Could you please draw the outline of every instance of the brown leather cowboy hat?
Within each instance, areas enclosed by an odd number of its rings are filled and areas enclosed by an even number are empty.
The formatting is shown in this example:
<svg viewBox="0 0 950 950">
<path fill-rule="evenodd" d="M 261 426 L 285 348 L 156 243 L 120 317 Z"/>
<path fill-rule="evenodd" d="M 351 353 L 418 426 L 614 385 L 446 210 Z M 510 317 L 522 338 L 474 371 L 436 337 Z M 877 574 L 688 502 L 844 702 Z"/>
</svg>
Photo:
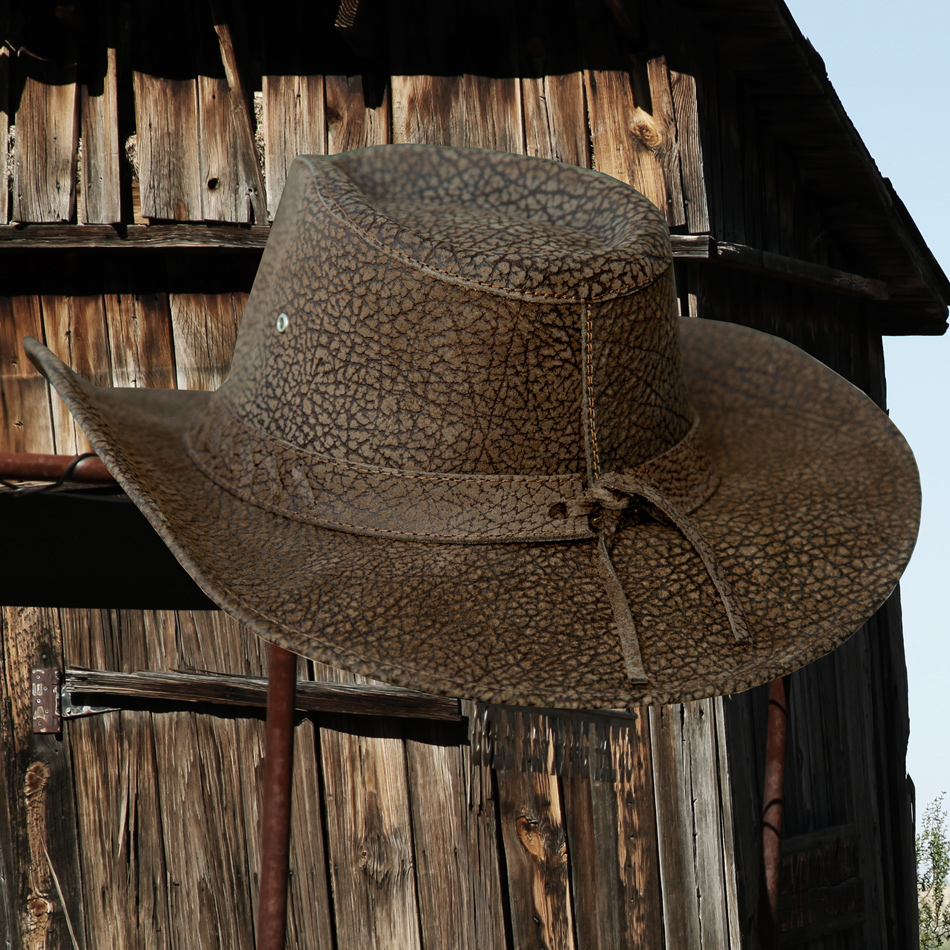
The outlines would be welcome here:
<svg viewBox="0 0 950 950">
<path fill-rule="evenodd" d="M 409 686 L 488 701 L 589 708 L 677 701 L 744 689 L 795 669 L 836 646 L 864 622 L 895 586 L 914 546 L 919 516 L 919 484 L 912 453 L 885 414 L 848 382 L 782 340 L 730 324 L 677 318 L 668 232 L 661 214 L 636 191 L 604 175 L 561 164 L 488 151 L 416 146 L 390 146 L 295 161 L 243 321 L 229 378 L 216 393 L 95 388 L 33 340 L 27 351 L 67 404 L 112 472 L 207 595 L 261 636 L 312 658 Z"/>
</svg>

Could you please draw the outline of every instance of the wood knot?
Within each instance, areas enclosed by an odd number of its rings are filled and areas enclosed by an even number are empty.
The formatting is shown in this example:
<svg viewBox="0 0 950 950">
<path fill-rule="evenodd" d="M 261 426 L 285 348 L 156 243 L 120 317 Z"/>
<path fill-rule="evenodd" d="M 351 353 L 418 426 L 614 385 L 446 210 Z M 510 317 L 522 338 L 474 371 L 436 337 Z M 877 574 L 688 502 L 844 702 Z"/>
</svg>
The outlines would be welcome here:
<svg viewBox="0 0 950 950">
<path fill-rule="evenodd" d="M 652 116 L 641 108 L 636 108 L 629 130 L 649 149 L 656 150 L 663 144 L 663 137 Z"/>
<path fill-rule="evenodd" d="M 50 776 L 50 769 L 46 762 L 38 761 L 31 764 L 28 769 L 24 778 L 24 788 L 26 799 L 30 800 L 42 794 L 48 784 Z"/>
<path fill-rule="evenodd" d="M 538 821 L 528 816 L 519 817 L 516 824 L 518 837 L 525 850 L 537 860 L 544 860 L 547 849 L 543 832 Z"/>
</svg>

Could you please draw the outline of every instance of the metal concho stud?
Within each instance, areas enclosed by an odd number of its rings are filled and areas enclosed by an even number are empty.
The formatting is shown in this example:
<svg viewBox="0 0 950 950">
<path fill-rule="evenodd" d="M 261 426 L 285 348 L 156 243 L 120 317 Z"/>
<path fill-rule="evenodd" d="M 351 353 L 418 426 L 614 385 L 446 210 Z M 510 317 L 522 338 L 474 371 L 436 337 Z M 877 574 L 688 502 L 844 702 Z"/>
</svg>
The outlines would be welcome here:
<svg viewBox="0 0 950 950">
<path fill-rule="evenodd" d="M 287 314 L 282 312 L 278 316 L 276 322 L 276 328 L 278 332 L 282 333 L 289 327 L 289 318 Z"/>
</svg>

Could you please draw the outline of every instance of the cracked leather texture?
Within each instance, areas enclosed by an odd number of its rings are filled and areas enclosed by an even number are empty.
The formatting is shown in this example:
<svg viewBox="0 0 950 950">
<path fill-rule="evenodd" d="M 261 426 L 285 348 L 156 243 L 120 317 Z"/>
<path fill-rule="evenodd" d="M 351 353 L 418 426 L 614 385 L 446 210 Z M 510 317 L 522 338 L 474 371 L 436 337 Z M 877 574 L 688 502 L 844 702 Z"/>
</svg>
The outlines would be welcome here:
<svg viewBox="0 0 950 950">
<path fill-rule="evenodd" d="M 919 484 L 911 451 L 883 412 L 847 382 L 788 343 L 742 327 L 674 317 L 668 248 L 660 216 L 643 197 L 603 176 L 535 160 L 456 149 L 373 149 L 295 165 L 240 332 L 231 376 L 218 394 L 147 390 L 101 390 L 84 382 L 35 341 L 27 349 L 77 417 L 97 451 L 203 590 L 253 631 L 297 653 L 404 685 L 487 701 L 588 708 L 680 701 L 747 688 L 790 671 L 834 648 L 862 624 L 893 589 L 913 548 L 919 517 Z M 252 504 L 207 476 L 185 444 L 228 413 L 258 435 L 338 461 L 349 478 L 361 465 L 429 475 L 587 478 L 589 440 L 601 474 L 652 460 L 659 477 L 676 483 L 676 467 L 661 459 L 688 434 L 695 409 L 717 487 L 690 515 L 718 556 L 747 616 L 754 642 L 737 644 L 705 566 L 678 530 L 637 507 L 624 513 L 609 554 L 635 621 L 647 684 L 629 682 L 593 539 L 461 543 L 405 540 L 334 530 Z M 253 455 L 241 477 L 274 488 L 269 462 Z M 356 500 L 361 487 L 356 477 L 341 489 Z M 524 244 L 521 270 L 511 265 L 520 240 Z M 284 333 L 275 327 L 280 312 L 290 317 Z M 517 166 L 531 187 L 518 189 Z"/>
</svg>

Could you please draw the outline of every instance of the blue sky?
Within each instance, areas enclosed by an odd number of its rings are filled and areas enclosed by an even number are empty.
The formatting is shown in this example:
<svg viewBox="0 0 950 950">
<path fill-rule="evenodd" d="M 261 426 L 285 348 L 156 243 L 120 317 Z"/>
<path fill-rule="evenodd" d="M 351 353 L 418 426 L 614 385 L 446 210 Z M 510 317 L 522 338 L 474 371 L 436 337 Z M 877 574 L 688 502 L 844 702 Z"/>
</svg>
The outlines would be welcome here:
<svg viewBox="0 0 950 950">
<path fill-rule="evenodd" d="M 945 0 L 912 0 L 899 4 L 877 0 L 786 0 L 796 22 L 823 58 L 832 84 L 883 175 L 891 180 L 942 268 L 950 272 L 950 159 L 950 111 L 946 65 L 950 26 L 950 4 Z M 950 469 L 947 411 L 950 340 L 946 337 L 889 337 L 884 340 L 890 414 L 914 450 L 920 468 L 923 492 L 922 526 L 914 556 L 901 584 L 912 725 L 907 767 L 916 784 L 918 813 L 942 791 L 950 792 L 950 720 L 945 699 L 950 689 L 950 635 L 946 597 L 950 567 L 950 505 L 946 486 Z"/>
</svg>

